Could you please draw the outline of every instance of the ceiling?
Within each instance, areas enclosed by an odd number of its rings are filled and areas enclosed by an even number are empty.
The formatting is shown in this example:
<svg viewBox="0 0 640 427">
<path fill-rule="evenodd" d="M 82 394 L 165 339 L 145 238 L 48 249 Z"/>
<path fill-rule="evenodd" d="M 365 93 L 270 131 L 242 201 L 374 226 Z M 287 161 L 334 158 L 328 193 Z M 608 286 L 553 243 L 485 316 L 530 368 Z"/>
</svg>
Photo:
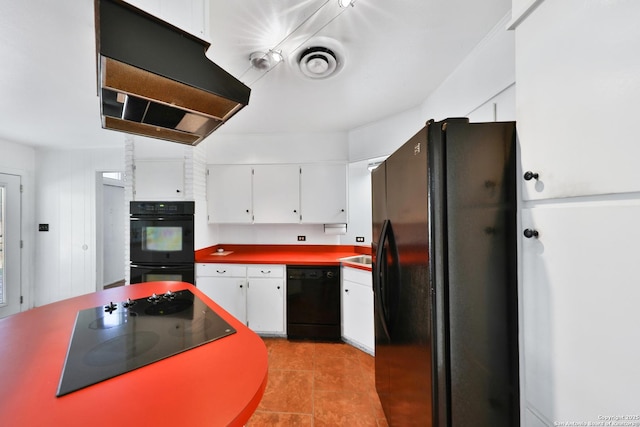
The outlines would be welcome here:
<svg viewBox="0 0 640 427">
<path fill-rule="evenodd" d="M 250 103 L 209 138 L 218 134 L 312 132 L 347 131 L 420 105 L 510 9 L 511 0 L 356 0 L 353 7 L 340 8 L 335 0 L 204 0 L 210 2 L 210 38 L 212 45 L 206 56 L 252 88 Z M 61 0 L 50 2 L 0 0 L 0 139 L 41 147 L 89 147 L 120 146 L 124 139 L 123 134 L 101 128 L 96 83 L 93 0 Z M 312 44 L 331 48 L 338 54 L 341 70 L 327 79 L 311 79 L 302 75 L 296 61 L 300 52 Z M 259 73 L 250 67 L 249 56 L 253 51 L 264 51 L 276 47 L 282 50 L 284 60 L 266 73 Z"/>
</svg>

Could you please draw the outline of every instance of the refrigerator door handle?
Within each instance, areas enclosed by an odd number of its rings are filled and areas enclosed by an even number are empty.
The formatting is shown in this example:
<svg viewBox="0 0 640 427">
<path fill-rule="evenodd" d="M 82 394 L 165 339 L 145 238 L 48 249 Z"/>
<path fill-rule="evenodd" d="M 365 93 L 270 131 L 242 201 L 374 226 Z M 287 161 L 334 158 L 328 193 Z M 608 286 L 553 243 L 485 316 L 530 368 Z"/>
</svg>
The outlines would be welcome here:
<svg viewBox="0 0 640 427">
<path fill-rule="evenodd" d="M 385 333 L 388 339 L 391 339 L 387 322 L 388 316 L 387 309 L 383 295 L 383 285 L 386 291 L 387 283 L 382 283 L 387 278 L 382 276 L 382 272 L 387 270 L 386 266 L 385 245 L 388 238 L 388 234 L 390 221 L 387 218 L 383 223 L 378 241 L 379 243 L 376 250 L 376 261 L 374 267 L 373 283 L 374 287 L 375 303 L 378 309 L 377 312 Z"/>
</svg>

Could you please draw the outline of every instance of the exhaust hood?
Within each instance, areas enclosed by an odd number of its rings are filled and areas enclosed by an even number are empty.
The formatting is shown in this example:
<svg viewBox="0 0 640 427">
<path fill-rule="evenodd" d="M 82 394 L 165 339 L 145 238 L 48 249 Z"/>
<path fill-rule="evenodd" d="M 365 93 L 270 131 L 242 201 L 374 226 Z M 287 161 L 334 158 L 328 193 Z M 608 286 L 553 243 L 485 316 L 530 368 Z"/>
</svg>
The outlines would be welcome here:
<svg viewBox="0 0 640 427">
<path fill-rule="evenodd" d="M 206 57 L 205 52 L 211 44 L 120 0 L 95 0 L 97 61 L 102 128 L 157 138 L 195 146 L 241 109 L 248 104 L 250 93 L 249 88 Z"/>
</svg>

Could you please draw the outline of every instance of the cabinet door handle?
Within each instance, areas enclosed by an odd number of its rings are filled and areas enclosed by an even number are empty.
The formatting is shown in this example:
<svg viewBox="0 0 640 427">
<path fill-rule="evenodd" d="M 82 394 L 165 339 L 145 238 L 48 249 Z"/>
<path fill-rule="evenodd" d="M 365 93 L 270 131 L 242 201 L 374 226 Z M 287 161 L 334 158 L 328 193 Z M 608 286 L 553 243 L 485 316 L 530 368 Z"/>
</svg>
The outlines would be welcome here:
<svg viewBox="0 0 640 427">
<path fill-rule="evenodd" d="M 539 234 L 539 233 L 537 230 L 533 229 L 525 229 L 523 235 L 527 238 L 531 238 L 533 237 L 538 238 Z"/>
<path fill-rule="evenodd" d="M 349 289 L 345 289 L 345 293 L 348 293 L 349 291 Z"/>
<path fill-rule="evenodd" d="M 223 271 L 217 270 L 216 271 L 217 273 L 222 274 L 226 273 L 226 270 L 221 270 Z"/>
<path fill-rule="evenodd" d="M 261 273 L 266 274 L 270 274 L 271 272 L 271 270 L 266 271 L 262 270 L 261 269 Z"/>
<path fill-rule="evenodd" d="M 249 209 L 246 209 L 246 213 L 249 213 L 250 212 Z"/>
<path fill-rule="evenodd" d="M 280 288 L 280 286 L 277 286 L 278 291 Z"/>
<path fill-rule="evenodd" d="M 539 174 L 531 171 L 527 171 L 524 175 L 524 179 L 527 181 L 529 181 L 532 179 L 538 180 L 539 176 Z"/>
<path fill-rule="evenodd" d="M 243 288 L 243 285 L 239 285 L 240 288 Z"/>
</svg>

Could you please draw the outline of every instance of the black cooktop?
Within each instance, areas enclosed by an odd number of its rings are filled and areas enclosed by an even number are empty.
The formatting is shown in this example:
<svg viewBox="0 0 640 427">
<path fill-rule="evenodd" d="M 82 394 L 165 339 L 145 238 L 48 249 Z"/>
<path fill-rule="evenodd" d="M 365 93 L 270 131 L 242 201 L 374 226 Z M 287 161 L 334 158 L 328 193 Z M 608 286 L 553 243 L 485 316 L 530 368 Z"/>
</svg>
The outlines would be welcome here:
<svg viewBox="0 0 640 427">
<path fill-rule="evenodd" d="M 107 305 L 84 310 L 78 312 L 57 394 L 61 396 L 110 378 L 232 334 L 236 332 L 232 327 L 189 290 L 182 290 L 119 303 L 111 302 Z"/>
</svg>

